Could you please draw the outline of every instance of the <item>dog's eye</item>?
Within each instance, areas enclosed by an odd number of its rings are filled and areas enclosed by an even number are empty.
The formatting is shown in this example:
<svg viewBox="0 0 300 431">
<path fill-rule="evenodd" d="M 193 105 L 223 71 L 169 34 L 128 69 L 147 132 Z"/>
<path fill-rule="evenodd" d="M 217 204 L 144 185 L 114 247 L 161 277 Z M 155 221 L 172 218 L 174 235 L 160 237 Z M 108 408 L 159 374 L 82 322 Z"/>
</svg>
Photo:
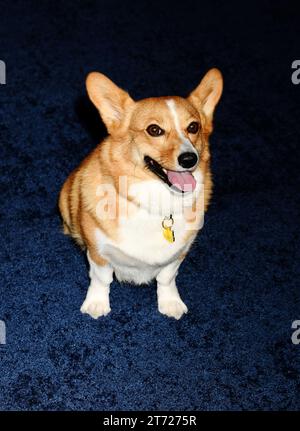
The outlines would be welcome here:
<svg viewBox="0 0 300 431">
<path fill-rule="evenodd" d="M 153 124 L 149 125 L 146 130 L 148 131 L 147 132 L 150 136 L 157 137 L 163 135 L 165 133 L 164 130 L 157 125 Z"/>
<path fill-rule="evenodd" d="M 198 132 L 199 128 L 199 123 L 194 121 L 195 122 L 191 122 L 188 127 L 187 130 L 188 133 L 195 134 Z"/>
</svg>

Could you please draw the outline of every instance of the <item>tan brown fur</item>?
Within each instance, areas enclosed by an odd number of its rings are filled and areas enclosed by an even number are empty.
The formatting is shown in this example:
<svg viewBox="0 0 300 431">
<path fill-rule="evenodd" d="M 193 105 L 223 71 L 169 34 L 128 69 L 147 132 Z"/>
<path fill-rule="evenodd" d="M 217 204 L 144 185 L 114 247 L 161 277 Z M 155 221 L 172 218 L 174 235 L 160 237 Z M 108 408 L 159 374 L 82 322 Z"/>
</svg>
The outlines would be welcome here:
<svg viewBox="0 0 300 431">
<path fill-rule="evenodd" d="M 157 161 L 164 167 L 171 170 L 174 168 L 180 144 L 180 140 L 172 124 L 166 103 L 166 97 L 144 99 L 135 103 L 127 93 L 119 88 L 103 75 L 96 73 L 91 73 L 87 79 L 87 87 L 90 98 L 99 110 L 109 132 L 109 136 L 95 148 L 69 176 L 63 186 L 59 198 L 59 206 L 64 225 L 64 232 L 70 235 L 82 246 L 87 247 L 93 260 L 100 265 L 105 265 L 106 261 L 97 252 L 93 233 L 96 227 L 100 228 L 106 235 L 117 241 L 118 237 L 118 223 L 119 207 L 116 219 L 98 219 L 97 214 L 97 189 L 100 183 L 111 184 L 119 193 L 119 176 L 128 176 L 128 185 L 157 177 L 145 167 L 143 156 L 147 154 Z M 172 97 L 179 108 L 180 121 L 187 123 L 194 120 L 200 122 L 202 130 L 196 135 L 190 135 L 189 138 L 200 155 L 199 169 L 201 169 L 204 179 L 204 205 L 206 210 L 210 200 L 212 191 L 212 182 L 210 168 L 209 136 L 212 131 L 212 115 L 213 109 L 220 97 L 222 89 L 222 80 L 220 72 L 213 68 L 207 75 L 196 89 L 188 98 Z M 160 138 L 153 138 L 144 131 L 150 123 L 158 124 L 166 130 L 164 137 Z M 214 105 L 209 111 L 207 99 Z M 189 240 L 192 231 L 188 231 L 186 239 Z M 133 208 L 136 203 L 129 197 Z M 116 112 L 111 112 L 111 107 L 116 108 Z M 214 90 L 215 94 L 211 96 Z"/>
</svg>

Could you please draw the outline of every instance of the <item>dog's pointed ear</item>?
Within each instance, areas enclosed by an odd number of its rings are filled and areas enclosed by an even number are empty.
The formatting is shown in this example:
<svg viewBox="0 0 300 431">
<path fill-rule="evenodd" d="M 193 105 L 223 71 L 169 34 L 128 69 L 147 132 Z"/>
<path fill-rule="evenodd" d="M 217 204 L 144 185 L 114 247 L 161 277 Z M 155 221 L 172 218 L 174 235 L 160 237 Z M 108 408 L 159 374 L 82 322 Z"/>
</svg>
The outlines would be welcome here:
<svg viewBox="0 0 300 431">
<path fill-rule="evenodd" d="M 218 69 L 214 68 L 209 70 L 203 78 L 199 85 L 192 91 L 188 97 L 188 99 L 197 110 L 204 113 L 204 114 L 209 121 L 212 121 L 214 110 L 221 96 L 223 88 L 223 80 L 221 72 Z"/>
<path fill-rule="evenodd" d="M 89 97 L 98 110 L 107 128 L 109 133 L 120 130 L 126 121 L 126 117 L 128 117 L 128 108 L 131 108 L 134 103 L 129 94 L 120 88 L 104 75 L 97 72 L 92 72 L 87 76 L 86 83 L 87 90 Z"/>
</svg>

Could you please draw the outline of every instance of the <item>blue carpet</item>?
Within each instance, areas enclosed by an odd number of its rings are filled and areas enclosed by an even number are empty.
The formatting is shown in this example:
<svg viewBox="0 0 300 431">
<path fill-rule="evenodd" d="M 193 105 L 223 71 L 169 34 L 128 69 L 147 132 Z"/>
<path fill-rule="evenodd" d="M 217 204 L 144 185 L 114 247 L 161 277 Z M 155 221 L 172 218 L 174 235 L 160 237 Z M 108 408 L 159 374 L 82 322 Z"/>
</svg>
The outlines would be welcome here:
<svg viewBox="0 0 300 431">
<path fill-rule="evenodd" d="M 300 408 L 300 347 L 291 343 L 291 322 L 299 318 L 299 225 L 300 87 L 291 83 L 291 62 L 299 57 L 299 9 L 295 1 L 260 1 L 252 4 L 216 1 L 171 3 L 96 1 L 1 1 L 0 32 L 0 58 L 7 64 L 7 84 L 0 86 L 0 183 L 1 197 L 0 228 L 1 294 L 0 317 L 7 325 L 7 345 L 0 345 L 0 408 L 18 410 L 148 409 L 211 410 L 267 410 Z M 186 94 L 194 88 L 204 73 L 214 65 L 224 73 L 225 89 L 215 117 L 215 131 L 211 141 L 215 189 L 204 227 L 181 269 L 177 284 L 190 312 L 180 321 L 168 319 L 157 313 L 155 286 L 138 287 L 113 283 L 111 297 L 112 313 L 96 322 L 78 312 L 89 284 L 85 257 L 69 238 L 62 236 L 56 198 L 67 175 L 105 135 L 105 128 L 86 95 L 84 81 L 88 72 L 99 69 L 138 99 L 154 95 Z"/>
</svg>

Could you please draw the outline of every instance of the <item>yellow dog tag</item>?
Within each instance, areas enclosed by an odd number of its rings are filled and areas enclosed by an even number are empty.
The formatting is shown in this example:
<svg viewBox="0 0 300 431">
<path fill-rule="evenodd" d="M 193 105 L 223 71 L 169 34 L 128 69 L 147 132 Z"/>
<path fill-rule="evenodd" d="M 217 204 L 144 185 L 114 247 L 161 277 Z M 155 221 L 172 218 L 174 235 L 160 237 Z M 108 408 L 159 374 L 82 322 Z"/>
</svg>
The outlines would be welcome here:
<svg viewBox="0 0 300 431">
<path fill-rule="evenodd" d="M 172 243 L 175 241 L 175 237 L 174 232 L 172 229 L 173 223 L 174 225 L 174 221 L 171 214 L 170 217 L 165 217 L 163 221 L 162 220 L 163 234 L 164 238 L 169 242 Z"/>
</svg>

